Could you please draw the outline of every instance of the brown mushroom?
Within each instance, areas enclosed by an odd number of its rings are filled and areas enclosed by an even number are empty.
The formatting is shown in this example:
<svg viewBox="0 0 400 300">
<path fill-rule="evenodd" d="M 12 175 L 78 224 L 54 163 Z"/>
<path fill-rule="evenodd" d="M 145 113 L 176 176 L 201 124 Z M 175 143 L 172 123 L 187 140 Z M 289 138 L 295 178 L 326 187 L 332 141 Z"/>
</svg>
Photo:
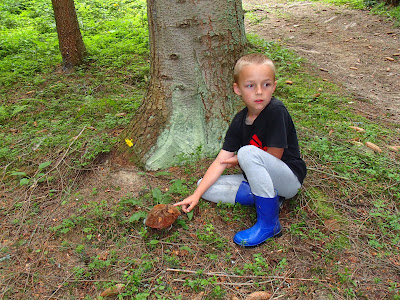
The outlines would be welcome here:
<svg viewBox="0 0 400 300">
<path fill-rule="evenodd" d="M 167 228 L 174 223 L 176 219 L 180 216 L 180 212 L 175 206 L 168 204 L 158 204 L 153 207 L 149 213 L 145 221 L 145 225 L 156 229 L 162 229 Z"/>
</svg>

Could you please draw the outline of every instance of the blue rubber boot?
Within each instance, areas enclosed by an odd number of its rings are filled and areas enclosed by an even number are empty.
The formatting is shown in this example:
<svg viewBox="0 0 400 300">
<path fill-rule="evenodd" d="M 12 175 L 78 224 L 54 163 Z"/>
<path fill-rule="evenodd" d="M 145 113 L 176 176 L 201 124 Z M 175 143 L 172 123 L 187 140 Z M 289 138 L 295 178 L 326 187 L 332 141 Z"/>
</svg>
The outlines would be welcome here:
<svg viewBox="0 0 400 300">
<path fill-rule="evenodd" d="M 252 227 L 246 230 L 236 233 L 233 239 L 235 243 L 241 246 L 248 247 L 256 246 L 262 243 L 268 239 L 277 236 L 281 236 L 281 226 L 279 220 L 279 197 L 276 192 L 275 198 L 265 198 L 254 195 L 255 200 L 255 204 L 257 216 L 257 220 L 256 224 Z"/>
<path fill-rule="evenodd" d="M 241 205 L 245 205 L 250 206 L 255 204 L 254 196 L 252 192 L 251 191 L 249 184 L 247 181 L 242 181 L 237 192 L 235 199 L 235 203 L 240 203 Z"/>
</svg>

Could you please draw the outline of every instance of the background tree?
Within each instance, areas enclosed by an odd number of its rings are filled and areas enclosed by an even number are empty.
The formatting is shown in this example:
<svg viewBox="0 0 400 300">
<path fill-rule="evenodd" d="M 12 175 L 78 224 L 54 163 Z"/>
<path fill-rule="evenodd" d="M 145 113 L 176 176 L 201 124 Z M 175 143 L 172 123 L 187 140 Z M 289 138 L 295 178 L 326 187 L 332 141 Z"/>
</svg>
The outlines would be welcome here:
<svg viewBox="0 0 400 300">
<path fill-rule="evenodd" d="M 147 0 L 151 63 L 151 77 L 147 94 L 133 121 L 123 135 L 131 147 L 121 146 L 124 156 L 149 169 L 159 169 L 176 163 L 181 155 L 194 153 L 200 146 L 204 155 L 214 154 L 220 147 L 227 128 L 234 112 L 234 94 L 232 90 L 232 79 L 234 62 L 243 54 L 246 43 L 242 5 L 241 0 L 205 0 L 201 1 L 191 0 Z"/>
<path fill-rule="evenodd" d="M 63 70 L 69 70 L 72 68 L 81 64 L 86 54 L 86 50 L 80 30 L 76 12 L 74 2 L 73 0 L 52 0 L 52 4 L 55 18 L 58 36 L 60 50 L 63 60 Z"/>
<path fill-rule="evenodd" d="M 400 1 L 398 0 L 385 0 L 385 3 L 394 7 L 399 6 Z"/>
</svg>

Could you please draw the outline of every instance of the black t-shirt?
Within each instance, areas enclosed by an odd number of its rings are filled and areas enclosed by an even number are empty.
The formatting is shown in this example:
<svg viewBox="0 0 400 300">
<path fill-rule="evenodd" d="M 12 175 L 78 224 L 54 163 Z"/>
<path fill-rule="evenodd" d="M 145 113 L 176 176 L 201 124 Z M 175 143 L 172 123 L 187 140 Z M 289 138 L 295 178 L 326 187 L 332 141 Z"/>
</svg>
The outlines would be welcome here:
<svg viewBox="0 0 400 300">
<path fill-rule="evenodd" d="M 231 123 L 226 135 L 222 149 L 231 152 L 237 152 L 242 146 L 249 145 L 253 145 L 266 151 L 268 147 L 285 148 L 281 159 L 294 173 L 302 184 L 306 175 L 306 167 L 305 162 L 301 159 L 300 154 L 297 136 L 294 124 L 290 115 L 283 103 L 276 98 L 272 98 L 271 101 L 258 116 L 254 121 L 252 125 L 246 125 L 245 121 L 247 116 L 248 111 L 247 107 L 238 113 L 236 115 Z"/>
</svg>

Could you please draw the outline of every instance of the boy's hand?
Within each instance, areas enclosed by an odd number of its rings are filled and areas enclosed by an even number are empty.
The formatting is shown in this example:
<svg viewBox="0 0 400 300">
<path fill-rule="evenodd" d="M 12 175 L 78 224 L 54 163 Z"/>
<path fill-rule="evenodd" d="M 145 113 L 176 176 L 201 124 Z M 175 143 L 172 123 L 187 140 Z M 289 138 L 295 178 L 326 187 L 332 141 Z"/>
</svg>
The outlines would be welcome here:
<svg viewBox="0 0 400 300">
<path fill-rule="evenodd" d="M 174 206 L 181 206 L 183 211 L 187 213 L 191 211 L 198 203 L 199 202 L 199 198 L 193 195 L 190 196 L 186 198 L 182 201 L 174 204 Z"/>
<path fill-rule="evenodd" d="M 238 163 L 237 155 L 235 155 L 233 156 L 232 157 L 225 160 L 223 160 L 219 163 L 224 164 L 226 164 L 226 167 L 229 168 L 233 167 L 239 164 Z"/>
</svg>

